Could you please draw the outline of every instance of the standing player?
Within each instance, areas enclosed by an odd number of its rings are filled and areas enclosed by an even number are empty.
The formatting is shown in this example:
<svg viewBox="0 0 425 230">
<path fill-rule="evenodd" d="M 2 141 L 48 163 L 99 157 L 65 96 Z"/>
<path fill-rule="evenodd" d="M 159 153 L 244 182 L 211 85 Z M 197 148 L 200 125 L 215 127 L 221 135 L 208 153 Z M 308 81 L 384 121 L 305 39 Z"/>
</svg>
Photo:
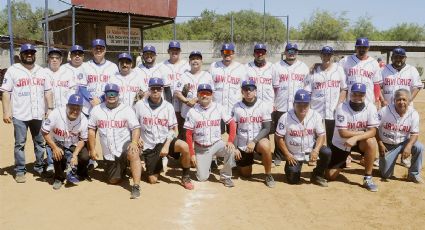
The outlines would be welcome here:
<svg viewBox="0 0 425 230">
<path fill-rule="evenodd" d="M 83 99 L 81 95 L 77 94 L 74 94 L 69 97 L 66 107 L 55 108 L 49 115 L 47 119 L 43 122 L 42 131 L 45 140 L 48 145 L 46 148 L 50 150 L 53 154 L 55 171 L 53 187 L 55 190 L 60 189 L 65 179 L 65 171 L 68 165 L 76 169 L 76 171 L 72 170 L 69 171 L 66 177 L 69 183 L 76 183 L 85 178 L 88 177 L 87 168 L 89 160 L 89 155 L 84 143 L 87 139 L 88 122 L 86 117 L 81 114 Z"/>
<path fill-rule="evenodd" d="M 35 56 L 36 52 L 35 47 L 31 44 L 21 44 L 20 55 L 21 63 L 15 64 L 9 67 L 4 77 L 2 86 L 0 87 L 0 91 L 3 91 L 2 101 L 3 109 L 3 120 L 7 125 L 13 122 L 14 128 L 14 134 L 15 142 L 14 147 L 15 169 L 15 179 L 17 183 L 25 183 L 26 180 L 25 175 L 26 171 L 25 162 L 25 151 L 24 153 L 28 127 L 30 130 L 34 146 L 34 150 L 36 158 L 34 166 L 35 172 L 41 174 L 43 170 L 43 156 L 45 149 L 44 139 L 41 133 L 42 120 L 45 116 L 46 106 L 47 102 L 47 114 L 49 114 L 53 108 L 51 85 L 48 79 L 46 70 L 35 63 Z"/>
<path fill-rule="evenodd" d="M 268 108 L 269 105 L 260 100 L 256 97 L 257 91 L 257 87 L 254 80 L 247 80 L 242 82 L 242 91 L 243 99 L 234 106 L 232 113 L 237 126 L 237 137 L 236 142 L 237 148 L 235 153 L 236 163 L 242 176 L 249 177 L 252 175 L 252 165 L 254 162 L 254 153 L 262 154 L 262 162 L 265 169 L 266 176 L 265 181 L 266 185 L 271 188 L 275 187 L 275 182 L 271 173 L 271 169 L 272 159 L 270 145 L 268 138 L 271 126 L 271 115 Z"/>
<path fill-rule="evenodd" d="M 314 110 L 310 109 L 310 102 L 311 100 L 310 93 L 300 88 L 296 93 L 294 97 L 294 102 L 293 109 L 282 115 L 278 122 L 276 133 L 277 139 L 277 146 L 283 153 L 286 159 L 285 170 L 286 177 L 289 184 L 299 184 L 302 166 L 305 161 L 319 161 L 311 176 L 311 182 L 320 186 L 325 187 L 329 186 L 324 178 L 325 171 L 331 158 L 332 153 L 328 147 L 323 146 L 325 139 L 325 130 L 323 129 L 322 118 L 319 113 Z"/>
<path fill-rule="evenodd" d="M 355 46 L 356 54 L 351 55 L 341 59 L 339 63 L 343 68 L 347 77 L 347 81 L 348 89 L 355 83 L 361 83 L 366 85 L 366 102 L 374 104 L 379 107 L 380 85 L 382 81 L 380 74 L 380 68 L 377 61 L 373 57 L 368 56 L 369 46 L 369 42 L 367 38 L 357 38 Z M 349 90 L 348 96 L 351 95 Z"/>
<path fill-rule="evenodd" d="M 134 69 L 137 70 L 144 81 L 145 85 L 149 85 L 148 84 L 149 79 L 153 77 L 154 74 L 157 70 L 158 65 L 155 64 L 157 53 L 156 55 L 156 50 L 154 46 L 150 45 L 147 45 L 143 47 L 142 58 L 142 63 L 137 66 L 139 67 Z"/>
<path fill-rule="evenodd" d="M 328 178 L 334 181 L 341 171 L 346 165 L 346 160 L 352 151 L 361 153 L 364 157 L 365 173 L 363 182 L 363 186 L 368 190 L 374 192 L 378 191 L 377 185 L 373 182 L 372 177 L 373 163 L 376 151 L 376 138 L 375 140 L 376 129 L 379 124 L 377 111 L 375 106 L 371 103 L 366 102 L 367 88 L 365 84 L 360 83 L 356 83 L 351 86 L 351 93 L 350 100 L 338 105 L 335 113 L 336 121 L 335 129 L 331 147 L 332 151 L 332 158 L 328 168 Z"/>
<path fill-rule="evenodd" d="M 235 147 L 233 143 L 236 132 L 236 124 L 232 118 L 222 107 L 219 103 L 212 102 L 213 92 L 211 85 L 207 84 L 200 84 L 197 89 L 198 95 L 198 103 L 192 108 L 188 112 L 184 126 L 186 130 L 186 140 L 189 146 L 191 157 L 196 156 L 196 161 L 194 163 L 197 170 L 197 177 L 199 181 L 205 181 L 209 178 L 211 169 L 211 163 L 214 156 L 224 157 L 224 165 L 220 172 L 220 181 L 227 187 L 234 187 L 234 183 L 231 179 L 232 175 L 232 168 L 234 165 L 234 153 Z M 227 144 L 224 143 L 221 137 L 221 132 L 220 128 L 221 124 L 221 120 L 222 120 L 229 125 L 229 136 Z"/>
<path fill-rule="evenodd" d="M 213 84 L 212 77 L 208 72 L 202 70 L 202 54 L 198 51 L 192 51 L 189 56 L 190 71 L 184 72 L 180 79 L 177 83 L 174 95 L 177 99 L 181 101 L 182 105 L 181 110 L 181 116 L 185 119 L 188 112 L 190 108 L 191 108 L 197 103 L 198 99 L 196 94 L 196 90 L 199 84 Z M 179 139 L 185 140 L 185 132 L 183 127 L 179 127 Z"/>
<path fill-rule="evenodd" d="M 267 104 L 267 108 L 271 111 L 273 110 L 274 98 L 274 90 L 272 82 L 273 74 L 272 68 L 273 64 L 270 62 L 266 61 L 267 53 L 267 47 L 263 44 L 259 43 L 254 46 L 254 50 L 253 57 L 254 55 L 254 60 L 246 65 L 247 72 L 247 76 L 249 80 L 254 80 L 257 88 L 257 98 Z"/>
<path fill-rule="evenodd" d="M 311 93 L 311 108 L 318 112 L 325 120 L 326 138 L 328 147 L 332 145 L 332 140 L 335 123 L 334 113 L 337 105 L 345 101 L 347 92 L 346 77 L 342 67 L 332 61 L 334 51 L 332 47 L 328 46 L 324 46 L 321 51 L 320 58 L 321 56 L 322 63 L 313 70 L 313 73 L 307 76 L 306 81 L 305 90 Z"/>
<path fill-rule="evenodd" d="M 159 175 L 163 167 L 161 158 L 169 155 L 177 159 L 181 158 L 181 162 L 183 170 L 182 185 L 187 189 L 191 190 L 194 188 L 189 175 L 191 158 L 188 145 L 184 141 L 176 139 L 176 128 L 177 122 L 172 104 L 162 99 L 162 93 L 164 85 L 162 78 L 151 78 L 149 81 L 149 88 L 150 92 L 148 97 L 141 101 L 138 101 L 134 107 L 137 119 L 138 119 L 141 125 L 141 137 L 143 141 L 143 154 L 147 169 L 149 183 L 153 184 L 157 183 Z"/>
<path fill-rule="evenodd" d="M 411 103 L 423 87 L 419 74 L 416 68 L 406 63 L 407 55 L 406 57 L 406 52 L 402 47 L 398 47 L 393 49 L 391 59 L 392 63 L 385 66 L 381 73 L 382 76 L 383 96 L 384 97 L 383 106 L 387 105 L 390 103 L 394 102 L 394 93 L 397 89 L 401 89 L 401 88 L 409 90 L 411 93 Z"/>
<path fill-rule="evenodd" d="M 69 52 L 70 60 L 69 62 L 61 66 L 68 69 L 72 71 L 73 72 L 74 80 L 78 86 L 83 85 L 81 86 L 86 86 L 87 82 L 84 78 L 83 70 L 84 60 L 84 50 L 82 46 L 78 45 L 73 45 L 75 46 L 72 46 Z"/>
<path fill-rule="evenodd" d="M 275 91 L 274 110 L 272 114 L 272 130 L 273 134 L 276 129 L 279 118 L 285 113 L 292 109 L 294 96 L 296 92 L 304 87 L 304 81 L 309 72 L 309 69 L 306 64 L 299 60 L 297 60 L 298 52 L 298 48 L 297 44 L 292 43 L 288 43 L 285 48 L 285 60 L 275 63 L 273 67 L 273 86 Z M 275 148 L 274 154 L 275 158 L 274 162 L 278 167 L 283 159 L 283 156 L 279 148 Z M 276 144 L 276 138 L 275 141 Z"/>
<path fill-rule="evenodd" d="M 120 92 L 119 96 L 120 98 L 120 102 L 125 104 L 131 107 L 134 105 L 136 96 L 139 98 L 143 98 L 144 93 L 147 89 L 143 79 L 136 73 L 139 73 L 132 68 L 132 56 L 126 53 L 122 53 L 118 55 L 119 71 L 114 77 L 110 79 L 110 83 L 117 84 L 120 88 Z"/>
<path fill-rule="evenodd" d="M 129 160 L 131 172 L 133 179 L 133 184 L 130 199 L 137 199 L 140 195 L 141 162 L 139 156 L 138 142 L 140 137 L 140 126 L 133 109 L 125 104 L 119 102 L 119 87 L 115 84 L 106 84 L 105 91 L 106 100 L 98 106 L 94 107 L 90 114 L 88 136 L 89 146 L 90 150 L 89 152 L 92 159 L 96 160 L 97 156 L 95 147 L 96 143 L 96 129 L 99 133 L 102 151 L 106 165 L 105 171 L 107 175 L 107 181 L 112 184 L 119 184 L 124 177 Z"/>
<path fill-rule="evenodd" d="M 395 163 L 398 155 L 402 153 L 402 158 L 405 159 L 412 156 L 412 162 L 408 172 L 408 180 L 418 183 L 423 183 L 423 179 L 419 176 L 422 168 L 423 151 L 424 147 L 418 140 L 419 132 L 419 113 L 411 106 L 409 106 L 411 99 L 410 90 L 402 88 L 395 91 L 394 94 L 394 102 L 380 110 L 380 116 L 379 135 L 377 135 L 380 155 L 380 162 L 379 167 L 382 178 L 387 179 L 393 175 Z"/>
</svg>

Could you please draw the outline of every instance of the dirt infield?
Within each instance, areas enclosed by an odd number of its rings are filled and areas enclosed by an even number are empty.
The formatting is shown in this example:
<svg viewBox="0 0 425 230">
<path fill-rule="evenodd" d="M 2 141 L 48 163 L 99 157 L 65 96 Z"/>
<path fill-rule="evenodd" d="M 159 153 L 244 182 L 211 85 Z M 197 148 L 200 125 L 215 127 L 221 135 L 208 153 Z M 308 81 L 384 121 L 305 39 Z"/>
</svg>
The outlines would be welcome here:
<svg viewBox="0 0 425 230">
<path fill-rule="evenodd" d="M 218 172 L 211 176 L 209 182 L 201 183 L 195 182 L 195 191 L 186 191 L 179 183 L 180 170 L 171 168 L 158 184 L 152 186 L 142 181 L 142 194 L 139 200 L 130 200 L 129 182 L 116 186 L 106 184 L 103 180 L 101 167 L 95 170 L 92 182 L 85 181 L 74 187 L 63 187 L 56 192 L 51 188 L 52 179 L 43 179 L 33 176 L 32 165 L 34 158 L 30 136 L 26 146 L 27 168 L 27 183 L 18 185 L 13 178 L 13 126 L 1 122 L 0 163 L 0 229 L 6 230 L 15 229 L 160 229 L 326 229 L 425 229 L 425 186 L 406 182 L 407 169 L 397 165 L 395 172 L 397 179 L 382 183 L 377 177 L 377 169 L 374 170 L 375 180 L 379 187 L 379 192 L 371 193 L 360 187 L 362 182 L 363 169 L 355 162 L 352 168 L 345 170 L 337 182 L 330 182 L 328 189 L 313 185 L 308 182 L 312 167 L 303 167 L 304 184 L 292 186 L 284 182 L 283 166 L 273 167 L 272 172 L 278 185 L 272 190 L 264 185 L 264 170 L 260 164 L 254 165 L 254 176 L 251 180 L 240 179 L 235 171 L 235 188 L 228 189 L 218 182 Z M 415 105 L 421 115 L 421 132 L 425 131 L 425 94 L 422 89 Z M 422 134 L 419 139 L 424 144 L 425 138 Z"/>
</svg>

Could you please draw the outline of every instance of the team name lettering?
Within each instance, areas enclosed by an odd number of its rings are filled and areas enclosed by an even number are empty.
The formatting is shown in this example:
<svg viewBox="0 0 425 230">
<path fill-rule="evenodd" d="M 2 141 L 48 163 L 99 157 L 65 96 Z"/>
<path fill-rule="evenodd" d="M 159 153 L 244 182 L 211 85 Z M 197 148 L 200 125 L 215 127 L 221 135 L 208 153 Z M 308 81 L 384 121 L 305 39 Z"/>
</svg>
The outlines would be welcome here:
<svg viewBox="0 0 425 230">
<path fill-rule="evenodd" d="M 120 93 L 131 92 L 138 92 L 140 91 L 140 87 L 138 86 L 121 86 L 120 89 Z"/>
<path fill-rule="evenodd" d="M 287 79 L 290 79 L 294 81 L 299 81 L 303 82 L 305 77 L 305 74 L 291 73 L 290 77 L 289 74 L 280 74 L 279 76 L 279 80 L 280 82 L 287 81 L 289 80 Z"/>
<path fill-rule="evenodd" d="M 150 126 L 154 125 L 158 125 L 168 127 L 168 119 L 162 119 L 157 117 L 151 118 L 153 117 L 143 117 L 143 119 L 142 123 L 145 125 L 150 125 Z"/>
<path fill-rule="evenodd" d="M 77 136 L 77 134 L 70 132 L 66 130 L 58 129 L 60 128 L 55 128 L 53 131 L 54 134 L 59 136 L 62 137 L 67 138 Z"/>
<path fill-rule="evenodd" d="M 271 78 L 267 78 L 259 76 L 255 76 L 257 77 L 250 77 L 249 80 L 253 80 L 256 84 L 272 84 L 272 80 Z"/>
<path fill-rule="evenodd" d="M 262 123 L 263 120 L 261 116 L 256 116 L 258 117 L 240 117 L 239 122 L 239 123 L 243 124 L 244 123 Z"/>
<path fill-rule="evenodd" d="M 109 75 L 105 75 L 104 74 L 100 75 L 88 75 L 87 80 L 88 83 L 102 82 L 106 82 L 105 83 L 109 81 Z"/>
<path fill-rule="evenodd" d="M 29 85 L 38 86 L 44 86 L 45 80 L 46 79 L 38 78 L 20 78 L 22 79 L 18 79 L 18 81 L 16 85 L 16 87 L 24 87 Z"/>
<path fill-rule="evenodd" d="M 97 123 L 98 128 L 121 128 L 128 127 L 128 121 L 126 120 L 98 120 Z"/>
<path fill-rule="evenodd" d="M 370 78 L 374 75 L 374 72 L 368 71 L 364 69 L 354 68 L 349 68 L 348 73 L 349 78 L 351 76 L 360 76 Z"/>
<path fill-rule="evenodd" d="M 220 75 L 216 75 L 214 79 L 214 82 L 217 83 L 222 83 L 226 82 L 224 83 L 236 84 L 236 85 L 240 83 L 240 78 L 231 76 L 230 75 L 226 76 Z"/>
<path fill-rule="evenodd" d="M 216 120 L 209 120 L 197 121 L 195 125 L 195 128 L 201 128 L 215 126 L 219 126 L 221 125 L 220 121 L 222 120 L 218 119 Z"/>
<path fill-rule="evenodd" d="M 406 132 L 406 133 L 410 132 L 410 126 L 403 125 L 399 125 L 387 122 L 386 121 L 383 125 L 383 128 L 391 131 L 397 131 Z"/>
<path fill-rule="evenodd" d="M 57 81 L 55 86 L 68 88 L 69 86 L 69 81 Z"/>
<path fill-rule="evenodd" d="M 303 130 L 289 130 L 289 134 L 290 136 L 299 137 L 314 135 L 314 130 L 312 129 L 307 129 Z"/>
<path fill-rule="evenodd" d="M 168 74 L 168 79 L 171 81 L 176 81 L 180 80 L 181 73 L 180 75 L 180 73 L 176 73 L 174 74 Z"/>
<path fill-rule="evenodd" d="M 340 84 L 340 81 L 338 80 L 329 80 L 325 82 L 314 82 L 314 89 L 318 90 L 328 88 L 339 88 Z"/>
<path fill-rule="evenodd" d="M 409 86 L 411 85 L 411 81 L 413 80 L 409 79 L 395 78 L 385 78 L 384 81 L 384 85 L 402 85 Z"/>
<path fill-rule="evenodd" d="M 363 129 L 367 127 L 367 121 L 360 121 L 356 122 L 348 122 L 347 127 L 348 125 L 348 129 Z"/>
</svg>

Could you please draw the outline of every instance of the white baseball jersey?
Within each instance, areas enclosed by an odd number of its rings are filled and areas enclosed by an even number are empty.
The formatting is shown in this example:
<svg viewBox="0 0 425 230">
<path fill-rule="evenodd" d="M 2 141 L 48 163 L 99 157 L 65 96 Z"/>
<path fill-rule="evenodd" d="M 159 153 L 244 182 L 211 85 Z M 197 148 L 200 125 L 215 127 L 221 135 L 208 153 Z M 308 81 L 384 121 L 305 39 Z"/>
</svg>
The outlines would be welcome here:
<svg viewBox="0 0 425 230">
<path fill-rule="evenodd" d="M 141 64 L 136 68 L 134 68 L 135 72 L 136 70 L 140 76 L 144 81 L 145 85 L 148 86 L 149 79 L 157 75 L 161 78 L 160 74 L 158 71 L 158 66 L 160 65 L 154 65 L 153 67 L 149 68 L 148 68 L 142 64 Z"/>
<path fill-rule="evenodd" d="M 147 87 L 145 83 L 143 78 L 141 78 L 137 71 L 131 70 L 131 71 L 128 75 L 124 76 L 120 73 L 116 73 L 115 77 L 111 78 L 109 82 L 118 85 L 120 89 L 119 96 L 120 102 L 121 102 L 131 107 L 134 105 L 134 101 L 135 97 L 139 91 L 147 92 Z"/>
<path fill-rule="evenodd" d="M 258 100 L 253 106 L 249 106 L 245 105 L 242 101 L 237 103 L 233 108 L 232 112 L 233 118 L 237 124 L 237 145 L 241 150 L 246 151 L 247 144 L 252 141 L 258 134 L 262 128 L 262 123 L 271 121 L 271 115 L 270 111 L 269 104 L 265 103 L 260 100 Z"/>
<path fill-rule="evenodd" d="M 327 71 L 322 71 L 320 67 L 317 68 L 312 75 L 308 75 L 305 82 L 305 90 L 311 92 L 311 101 L 310 105 L 312 109 L 316 110 L 324 119 L 334 120 L 334 114 L 340 95 L 340 90 L 347 90 L 346 77 L 342 67 L 336 64 L 332 64 Z"/>
<path fill-rule="evenodd" d="M 273 84 L 272 85 L 273 75 L 273 65 L 271 62 L 267 62 L 263 67 L 257 67 L 254 62 L 251 62 L 246 65 L 247 76 L 248 80 L 254 80 L 257 88 L 257 98 L 263 101 L 268 106 L 272 109 L 273 108 L 274 98 L 275 98 Z"/>
<path fill-rule="evenodd" d="M 335 125 L 334 134 L 332 140 L 332 144 L 342 150 L 346 151 L 350 151 L 352 147 L 348 147 L 344 145 L 347 138 L 342 138 L 339 134 L 339 129 L 346 129 L 350 131 L 365 131 L 369 128 L 378 127 L 379 123 L 378 113 L 374 104 L 370 103 L 366 103 L 365 108 L 361 111 L 357 112 L 351 109 L 347 101 L 338 105 L 335 114 Z"/>
<path fill-rule="evenodd" d="M 213 87 L 214 86 L 211 74 L 205 71 L 201 71 L 194 75 L 189 71 L 186 71 L 177 82 L 175 91 L 182 92 L 183 89 L 186 84 L 190 84 L 189 91 L 186 98 L 188 99 L 192 99 L 197 97 L 197 88 L 199 84 L 208 84 L 212 86 Z M 191 107 L 187 106 L 186 104 L 182 104 L 181 111 L 181 115 L 184 119 L 185 118 L 188 112 Z"/>
<path fill-rule="evenodd" d="M 73 145 L 76 145 L 80 140 L 87 141 L 88 133 L 88 120 L 84 115 L 80 115 L 76 120 L 72 121 L 67 118 L 67 107 L 61 107 L 59 108 L 55 108 L 49 115 L 47 119 L 43 121 L 42 130 L 45 133 L 50 133 L 50 134 L 56 142 L 58 142 L 66 148 L 68 148 Z M 83 100 L 82 96 L 79 100 Z"/>
<path fill-rule="evenodd" d="M 212 101 L 208 108 L 204 108 L 198 104 L 197 104 L 192 108 L 189 111 L 185 119 L 184 128 L 193 131 L 193 139 L 196 144 L 203 146 L 210 146 L 221 140 L 221 119 L 227 124 L 233 119 L 223 108 L 222 106 Z"/>
<path fill-rule="evenodd" d="M 292 65 L 288 65 L 284 60 L 274 64 L 273 69 L 273 86 L 276 90 L 275 100 L 274 101 L 276 110 L 282 112 L 287 112 L 293 108 L 293 103 L 295 94 L 297 90 L 304 88 L 304 82 L 306 77 L 309 73 L 309 69 L 306 64 L 298 60 L 294 63 Z"/>
<path fill-rule="evenodd" d="M 66 106 L 69 96 L 76 93 L 76 85 L 74 73 L 69 69 L 62 66 L 55 72 L 46 67 L 46 71 L 48 74 L 48 78 L 52 86 L 53 98 L 53 107 L 56 108 Z"/>
<path fill-rule="evenodd" d="M 36 64 L 34 66 L 31 70 L 29 70 L 19 63 L 17 63 L 8 68 L 5 74 L 1 88 L 0 86 L 0 91 L 6 91 L 11 93 L 12 116 L 17 119 L 22 121 L 37 120 L 41 120 L 44 118 L 46 106 L 45 101 L 45 92 L 51 90 L 51 84 L 48 78 L 48 74 L 45 69 Z"/>
<path fill-rule="evenodd" d="M 154 149 L 157 144 L 164 143 L 168 136 L 169 131 L 177 125 L 177 121 L 175 113 L 172 104 L 164 100 L 163 100 L 161 105 L 157 108 L 153 109 L 149 106 L 148 98 L 137 102 L 134 107 L 137 119 L 139 120 L 141 127 L 141 137 L 144 143 L 143 149 Z"/>
<path fill-rule="evenodd" d="M 104 89 L 105 85 L 109 83 L 110 79 L 115 76 L 116 73 L 119 72 L 117 65 L 107 60 L 103 64 L 97 65 L 93 60 L 89 60 L 83 67 L 84 68 L 83 73 L 84 73 L 83 84 L 86 83 L 87 87 L 87 91 L 94 97 L 101 97 L 104 93 Z M 90 102 L 86 101 L 84 102 L 83 113 L 88 114 L 92 108 Z"/>
<path fill-rule="evenodd" d="M 419 121 L 420 121 L 418 112 L 414 108 L 410 106 L 402 118 L 395 110 L 394 104 L 390 104 L 379 111 L 380 122 L 379 129 L 379 136 L 381 140 L 385 143 L 394 145 L 399 144 L 409 139 L 411 135 L 419 135 Z"/>
<path fill-rule="evenodd" d="M 92 108 L 90 115 L 88 127 L 92 129 L 97 129 L 99 134 L 103 155 L 106 160 L 115 160 L 114 156 L 120 157 L 124 150 L 124 145 L 131 140 L 131 131 L 140 128 L 140 126 L 133 109 L 125 104 L 119 104 L 117 108 L 111 109 L 107 108 L 105 102 Z"/>
<path fill-rule="evenodd" d="M 154 73 L 154 77 L 160 77 L 163 79 L 164 83 L 164 87 L 170 87 L 172 95 L 173 94 L 176 87 L 177 83 L 180 79 L 182 74 L 187 71 L 190 71 L 190 67 L 189 63 L 185 60 L 179 60 L 177 63 L 173 64 L 168 61 L 170 60 L 167 60 L 158 65 L 158 69 L 159 70 Z M 173 97 L 172 103 L 176 112 L 180 112 L 181 103 L 178 99 Z M 160 76 L 157 75 L 160 74 Z"/>
<path fill-rule="evenodd" d="M 284 137 L 286 146 L 287 146 L 289 152 L 293 155 L 296 160 L 303 161 L 306 159 L 306 153 L 310 153 L 312 151 L 316 141 L 316 137 L 320 136 L 325 135 L 325 132 L 322 121 L 322 116 L 314 110 L 310 109 L 307 113 L 305 117 L 301 123 L 296 115 L 293 109 L 288 112 L 282 115 L 279 119 L 275 134 L 280 137 Z"/>
<path fill-rule="evenodd" d="M 87 85 L 87 82 L 84 75 L 84 66 L 88 63 L 82 63 L 79 67 L 75 67 L 70 64 L 71 63 L 67 63 L 63 65 L 60 67 L 66 68 L 73 72 L 74 80 L 77 85 L 83 85 L 83 86 Z"/>
<path fill-rule="evenodd" d="M 211 64 L 209 73 L 210 72 L 212 76 L 215 90 L 213 96 L 213 100 L 223 106 L 224 111 L 230 116 L 232 108 L 236 103 L 242 99 L 241 91 L 241 87 L 242 81 L 247 80 L 247 75 L 245 67 L 241 64 L 237 62 L 233 61 L 229 66 L 225 66 L 222 61 L 218 61 Z"/>
<path fill-rule="evenodd" d="M 375 103 L 374 88 L 374 84 L 381 84 L 382 80 L 380 73 L 380 68 L 378 63 L 373 57 L 369 57 L 365 60 L 359 60 L 355 54 L 341 59 L 339 63 L 343 68 L 347 78 L 348 92 L 347 97 L 347 101 L 351 100 L 350 99 L 351 91 L 351 86 L 355 83 L 362 83 L 366 85 L 366 102 Z"/>
<path fill-rule="evenodd" d="M 381 72 L 382 77 L 383 93 L 384 99 L 389 103 L 394 103 L 394 99 L 393 97 L 396 90 L 401 89 L 406 89 L 412 92 L 414 88 L 419 88 L 419 89 L 423 88 L 423 83 L 422 85 L 421 79 L 417 70 L 415 67 L 408 64 L 403 68 L 399 71 L 393 68 L 391 64 L 387 64 Z"/>
</svg>

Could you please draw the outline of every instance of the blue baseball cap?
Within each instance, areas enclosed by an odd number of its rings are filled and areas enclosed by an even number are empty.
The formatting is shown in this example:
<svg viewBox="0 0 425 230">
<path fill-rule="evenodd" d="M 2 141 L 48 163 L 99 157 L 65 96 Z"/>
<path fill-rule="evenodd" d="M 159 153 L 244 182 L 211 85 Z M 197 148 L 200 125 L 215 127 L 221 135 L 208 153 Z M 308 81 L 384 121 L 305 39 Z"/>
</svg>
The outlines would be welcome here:
<svg viewBox="0 0 425 230">
<path fill-rule="evenodd" d="M 115 84 L 111 83 L 109 83 L 105 85 L 104 93 L 105 91 L 105 93 L 108 92 L 112 91 L 117 92 L 119 93 L 120 89 L 119 91 L 119 86 Z"/>
<path fill-rule="evenodd" d="M 118 60 L 123 59 L 127 59 L 131 61 L 133 61 L 133 60 L 130 54 L 126 53 L 122 53 L 118 55 Z"/>
<path fill-rule="evenodd" d="M 267 49 L 266 45 L 261 43 L 257 43 L 254 47 L 254 50 L 267 50 Z"/>
<path fill-rule="evenodd" d="M 355 47 L 369 47 L 369 42 L 368 38 L 364 37 L 360 37 L 362 38 L 359 38 L 356 40 Z"/>
<path fill-rule="evenodd" d="M 230 50 L 234 51 L 235 49 L 235 47 L 233 43 L 224 43 L 222 46 L 221 51 L 226 50 Z"/>
<path fill-rule="evenodd" d="M 366 92 L 366 85 L 361 83 L 354 83 L 351 87 L 351 92 L 367 93 Z"/>
<path fill-rule="evenodd" d="M 34 45 L 27 43 L 26 44 L 22 44 L 20 49 L 20 53 L 27 51 L 35 51 L 36 53 L 36 50 L 34 46 Z"/>
<path fill-rule="evenodd" d="M 294 98 L 294 102 L 297 103 L 310 103 L 311 99 L 311 96 L 309 92 L 303 89 L 299 89 L 295 94 Z"/>
<path fill-rule="evenodd" d="M 172 48 L 176 48 L 180 49 L 181 47 L 180 48 L 180 43 L 177 41 L 170 41 L 168 48 L 171 49 Z"/>
<path fill-rule="evenodd" d="M 257 88 L 254 80 L 244 80 L 242 83 L 241 88 L 248 87 L 255 87 L 255 89 Z"/>
<path fill-rule="evenodd" d="M 106 44 L 104 40 L 102 39 L 96 39 L 92 41 L 92 47 L 95 48 L 97 46 L 101 46 L 106 47 Z"/>
<path fill-rule="evenodd" d="M 83 104 L 83 97 L 79 94 L 73 94 L 69 97 L 67 105 L 75 105 L 82 106 Z"/>
<path fill-rule="evenodd" d="M 156 54 L 156 48 L 154 46 L 150 45 L 147 45 L 143 47 L 143 53 L 146 52 L 152 52 Z"/>
<path fill-rule="evenodd" d="M 148 84 L 149 87 L 158 86 L 163 87 L 164 85 L 164 83 L 162 79 L 161 78 L 153 77 L 154 78 L 150 78 Z"/>
<path fill-rule="evenodd" d="M 84 50 L 82 46 L 78 45 L 73 45 L 70 50 L 70 52 L 72 52 L 79 51 L 84 52 Z"/>
<path fill-rule="evenodd" d="M 402 56 L 406 56 L 406 52 L 405 49 L 404 49 L 400 47 L 396 47 L 398 48 L 394 48 L 392 52 L 394 54 L 392 55 Z"/>
<path fill-rule="evenodd" d="M 194 56 L 199 56 L 202 60 L 202 55 L 200 51 L 192 51 L 189 56 L 189 58 L 193 57 Z"/>
<path fill-rule="evenodd" d="M 324 54 L 332 54 L 334 53 L 334 49 L 332 47 L 328 46 L 324 46 L 323 48 L 322 46 L 321 53 Z"/>
<path fill-rule="evenodd" d="M 285 48 L 285 51 L 292 50 L 297 50 L 298 52 L 299 48 L 298 50 L 298 45 L 294 43 L 288 43 Z"/>
<path fill-rule="evenodd" d="M 206 91 L 213 92 L 212 88 L 210 84 L 199 84 L 197 90 L 197 92 L 204 91 Z"/>
<path fill-rule="evenodd" d="M 60 55 L 61 57 L 63 55 L 61 50 L 60 50 L 56 48 L 52 47 L 53 48 L 49 48 L 48 55 L 50 55 L 54 53 L 56 53 Z"/>
</svg>

